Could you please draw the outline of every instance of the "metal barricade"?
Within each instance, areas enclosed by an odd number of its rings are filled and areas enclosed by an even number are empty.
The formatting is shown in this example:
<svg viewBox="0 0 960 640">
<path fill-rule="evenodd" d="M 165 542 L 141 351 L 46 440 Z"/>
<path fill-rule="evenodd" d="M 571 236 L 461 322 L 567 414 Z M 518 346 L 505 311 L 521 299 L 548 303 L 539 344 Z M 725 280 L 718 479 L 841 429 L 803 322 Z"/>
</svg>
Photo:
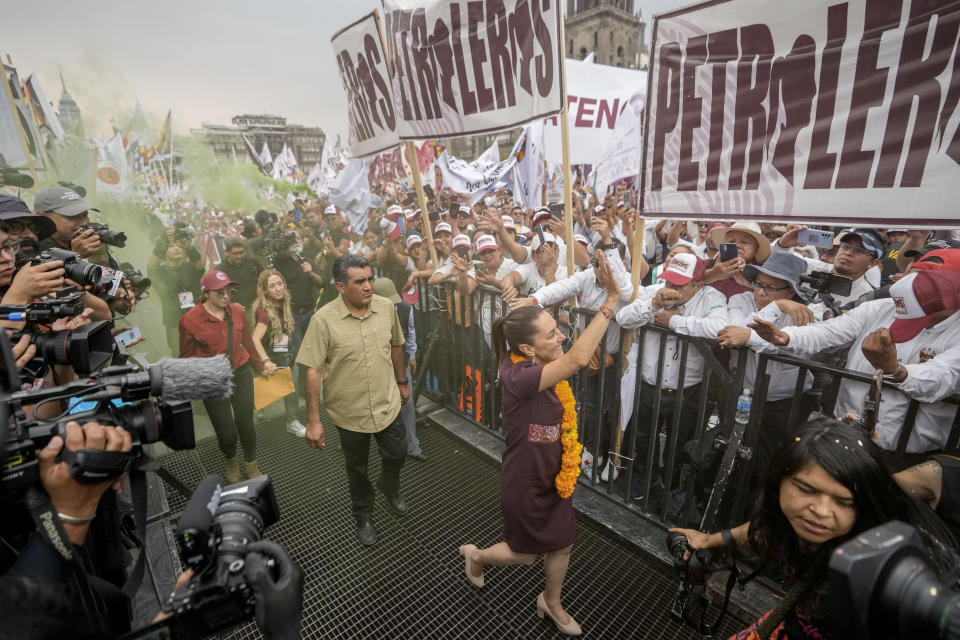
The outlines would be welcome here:
<svg viewBox="0 0 960 640">
<path fill-rule="evenodd" d="M 757 471 L 754 455 L 766 401 L 768 363 L 774 361 L 797 367 L 797 383 L 788 418 L 791 424 L 800 411 L 806 371 L 830 374 L 836 387 L 845 378 L 869 383 L 870 376 L 817 362 L 776 354 L 759 354 L 755 377 L 754 399 L 748 424 L 738 425 L 735 420 L 737 400 L 747 374 L 747 349 L 721 349 L 716 341 L 686 336 L 652 324 L 633 330 L 618 330 L 615 355 L 603 339 L 598 350 L 596 372 L 584 368 L 570 381 L 577 401 L 579 439 L 594 458 L 593 468 L 580 475 L 580 485 L 602 493 L 625 508 L 663 526 L 682 525 L 709 531 L 742 523 L 748 518 Z M 508 310 L 496 289 L 481 285 L 470 295 L 457 291 L 454 284 L 428 286 L 422 281 L 415 315 L 419 346 L 415 393 L 425 392 L 433 401 L 503 438 L 504 432 L 500 410 L 499 367 L 490 338 L 490 324 Z M 572 342 L 595 315 L 595 310 L 561 305 L 557 311 Z M 625 423 L 620 418 L 623 392 L 631 389 L 624 379 L 630 350 L 636 350 L 635 376 L 632 385 L 632 404 Z M 920 404 L 912 399 L 894 456 L 902 459 Z M 664 359 L 669 341 L 676 341 L 677 380 L 665 380 Z M 960 409 L 958 405 L 946 447 L 954 451 L 960 443 Z M 699 383 L 687 377 L 691 358 L 698 358 Z M 714 427 L 707 418 L 716 412 L 720 425 Z M 644 380 L 643 369 L 655 372 L 651 380 Z M 960 405 L 959 395 L 945 401 Z M 614 364 L 605 367 L 609 350 Z"/>
</svg>

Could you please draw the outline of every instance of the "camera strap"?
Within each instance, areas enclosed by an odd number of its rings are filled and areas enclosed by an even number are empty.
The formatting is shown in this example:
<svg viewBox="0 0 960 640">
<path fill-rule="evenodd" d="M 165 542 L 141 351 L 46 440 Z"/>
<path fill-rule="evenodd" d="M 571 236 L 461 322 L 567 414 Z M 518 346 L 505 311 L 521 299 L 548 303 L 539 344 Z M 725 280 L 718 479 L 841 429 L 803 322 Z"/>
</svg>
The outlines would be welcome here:
<svg viewBox="0 0 960 640">
<path fill-rule="evenodd" d="M 227 342 L 227 357 L 233 367 L 233 344 L 234 336 L 232 314 L 229 303 L 225 310 L 225 317 L 227 324 L 228 331 Z"/>
<path fill-rule="evenodd" d="M 36 532 L 47 545 L 72 569 L 78 593 L 91 622 L 102 630 L 106 614 L 100 600 L 91 588 L 85 568 L 79 557 L 78 550 L 68 536 L 61 520 L 45 492 L 36 486 L 32 486 L 26 489 L 25 503 L 36 525 Z"/>
<path fill-rule="evenodd" d="M 129 475 L 134 520 L 141 546 L 135 564 L 122 588 L 123 593 L 133 600 L 143 578 L 147 550 L 146 546 L 147 494 L 147 486 L 143 464 L 139 464 L 129 471 Z"/>
</svg>

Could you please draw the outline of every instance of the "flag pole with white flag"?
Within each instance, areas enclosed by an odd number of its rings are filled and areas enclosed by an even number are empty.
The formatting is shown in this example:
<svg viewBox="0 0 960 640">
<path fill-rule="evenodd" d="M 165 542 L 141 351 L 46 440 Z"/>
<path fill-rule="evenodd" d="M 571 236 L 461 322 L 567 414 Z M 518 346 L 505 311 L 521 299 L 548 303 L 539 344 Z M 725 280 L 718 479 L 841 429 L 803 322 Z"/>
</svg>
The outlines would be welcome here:
<svg viewBox="0 0 960 640">
<path fill-rule="evenodd" d="M 564 179 L 564 202 L 563 217 L 565 229 L 565 240 L 567 248 L 567 274 L 571 276 L 574 272 L 574 252 L 572 248 L 576 246 L 574 242 L 572 200 L 572 183 L 571 179 Z M 568 101 L 564 97 L 560 114 L 562 147 L 562 158 L 564 177 L 570 177 L 570 170 L 569 128 L 568 117 Z M 562 14 L 559 22 L 560 36 L 560 43 L 566 42 L 565 35 L 565 20 L 563 3 L 558 3 L 558 11 Z M 561 85 L 562 95 L 566 97 L 566 65 L 562 58 L 559 65 L 561 76 Z"/>
</svg>

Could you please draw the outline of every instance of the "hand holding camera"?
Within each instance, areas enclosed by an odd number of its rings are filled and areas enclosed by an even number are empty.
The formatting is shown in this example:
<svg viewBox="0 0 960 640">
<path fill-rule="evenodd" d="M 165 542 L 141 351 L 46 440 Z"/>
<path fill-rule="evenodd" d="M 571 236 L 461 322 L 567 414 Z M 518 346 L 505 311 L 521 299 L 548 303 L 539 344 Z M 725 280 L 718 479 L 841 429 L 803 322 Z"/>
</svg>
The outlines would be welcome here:
<svg viewBox="0 0 960 640">
<path fill-rule="evenodd" d="M 32 263 L 24 264 L 15 275 L 5 298 L 11 304 L 26 304 L 37 298 L 43 297 L 64 286 L 65 270 L 63 260 L 52 260 L 52 261 L 36 264 Z"/>
<path fill-rule="evenodd" d="M 89 523 L 77 522 L 72 520 L 92 520 L 102 495 L 115 482 L 113 477 L 101 482 L 89 484 L 77 482 L 71 475 L 68 464 L 60 458 L 64 447 L 76 453 L 82 450 L 130 452 L 132 444 L 131 434 L 122 427 L 102 426 L 96 421 L 88 422 L 81 427 L 76 421 L 69 421 L 65 427 L 66 437 L 54 436 L 37 454 L 39 476 L 43 487 L 49 496 L 52 505 L 64 521 L 66 531 L 75 544 L 83 544 Z"/>
<path fill-rule="evenodd" d="M 102 243 L 99 235 L 94 229 L 87 229 L 74 237 L 71 241 L 71 250 L 81 258 L 87 258 L 100 253 L 102 247 Z"/>
</svg>

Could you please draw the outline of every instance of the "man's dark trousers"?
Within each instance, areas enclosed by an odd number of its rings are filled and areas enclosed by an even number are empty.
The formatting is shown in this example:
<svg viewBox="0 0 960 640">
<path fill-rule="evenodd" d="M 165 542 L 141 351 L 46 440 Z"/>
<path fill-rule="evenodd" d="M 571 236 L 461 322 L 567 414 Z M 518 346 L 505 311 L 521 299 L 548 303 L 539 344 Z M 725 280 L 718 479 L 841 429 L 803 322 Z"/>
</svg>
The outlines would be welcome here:
<svg viewBox="0 0 960 640">
<path fill-rule="evenodd" d="M 375 433 L 361 433 L 348 430 L 338 426 L 338 430 L 346 467 L 353 513 L 355 517 L 370 517 L 373 511 L 375 494 L 368 475 L 369 444 L 371 436 L 376 440 L 381 459 L 381 480 L 383 488 L 390 496 L 398 496 L 400 485 L 400 471 L 406 458 L 407 448 L 405 426 L 399 413 L 385 429 Z"/>
</svg>

